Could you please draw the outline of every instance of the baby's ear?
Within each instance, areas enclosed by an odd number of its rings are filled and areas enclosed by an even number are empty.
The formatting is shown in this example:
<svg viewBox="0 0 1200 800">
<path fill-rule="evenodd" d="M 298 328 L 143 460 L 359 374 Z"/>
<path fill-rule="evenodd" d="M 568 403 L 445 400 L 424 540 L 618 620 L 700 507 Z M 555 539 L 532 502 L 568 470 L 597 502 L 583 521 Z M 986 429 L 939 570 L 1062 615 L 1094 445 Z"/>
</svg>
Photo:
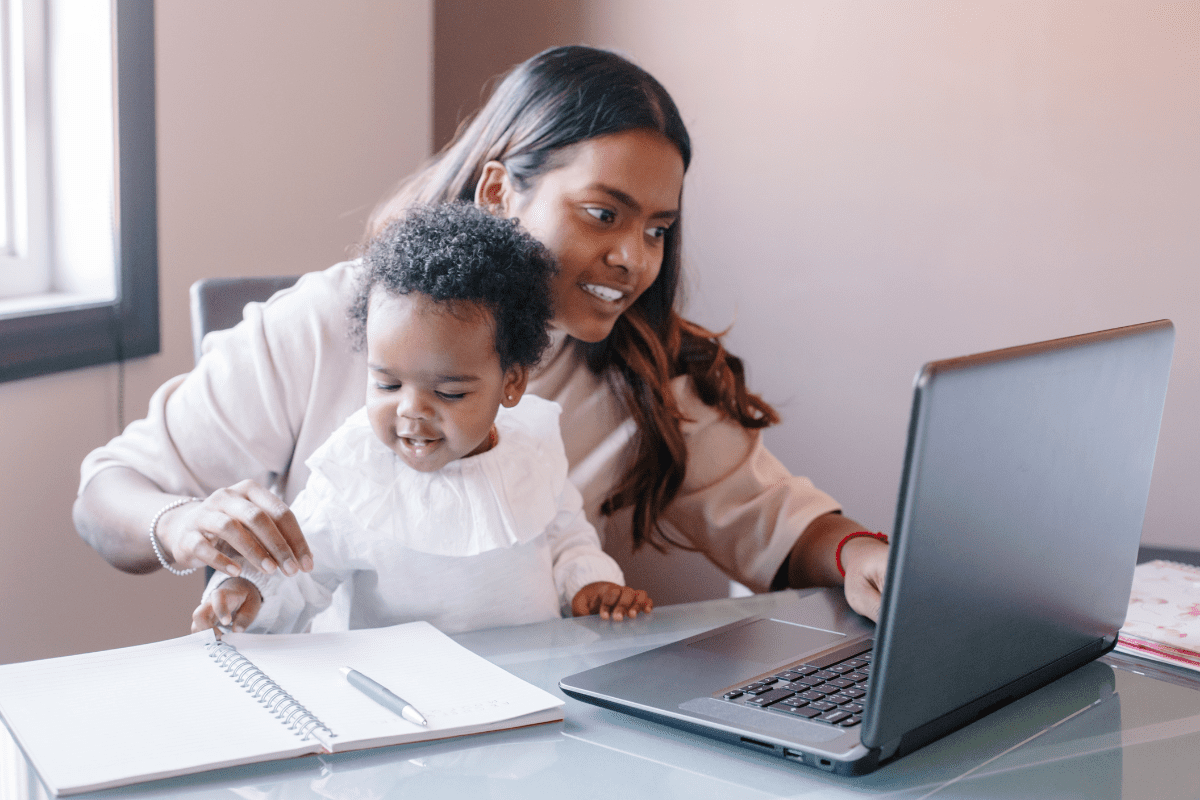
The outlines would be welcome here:
<svg viewBox="0 0 1200 800">
<path fill-rule="evenodd" d="M 501 403 L 504 407 L 512 408 L 519 402 L 525 391 L 528 377 L 528 370 L 525 366 L 515 365 L 507 370 L 504 377 L 504 393 Z"/>
</svg>

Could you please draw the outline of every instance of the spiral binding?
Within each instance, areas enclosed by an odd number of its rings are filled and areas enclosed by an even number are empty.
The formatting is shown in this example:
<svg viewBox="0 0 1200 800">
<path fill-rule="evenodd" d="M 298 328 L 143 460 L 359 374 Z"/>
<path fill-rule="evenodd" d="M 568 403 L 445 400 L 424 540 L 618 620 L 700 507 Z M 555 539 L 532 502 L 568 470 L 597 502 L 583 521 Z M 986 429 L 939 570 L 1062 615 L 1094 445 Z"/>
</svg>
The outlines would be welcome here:
<svg viewBox="0 0 1200 800">
<path fill-rule="evenodd" d="M 322 729 L 332 738 L 336 736 L 331 729 L 310 712 L 306 707 L 285 691 L 233 646 L 223 641 L 217 641 L 206 644 L 210 657 L 264 707 L 305 742 L 310 738 L 322 739 L 313 732 Z"/>
</svg>

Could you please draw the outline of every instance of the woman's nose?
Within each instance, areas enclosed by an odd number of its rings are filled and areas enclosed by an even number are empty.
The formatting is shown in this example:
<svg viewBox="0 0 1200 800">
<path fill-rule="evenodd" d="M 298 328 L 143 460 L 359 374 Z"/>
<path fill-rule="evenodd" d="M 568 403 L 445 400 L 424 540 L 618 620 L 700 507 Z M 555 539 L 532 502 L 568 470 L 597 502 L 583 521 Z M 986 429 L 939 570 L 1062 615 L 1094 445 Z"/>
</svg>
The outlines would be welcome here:
<svg viewBox="0 0 1200 800">
<path fill-rule="evenodd" d="M 634 232 L 630 234 L 621 236 L 614 244 L 608 256 L 608 264 L 620 267 L 627 272 L 634 273 L 642 271 L 649 267 L 648 256 L 648 251 L 641 232 Z"/>
</svg>

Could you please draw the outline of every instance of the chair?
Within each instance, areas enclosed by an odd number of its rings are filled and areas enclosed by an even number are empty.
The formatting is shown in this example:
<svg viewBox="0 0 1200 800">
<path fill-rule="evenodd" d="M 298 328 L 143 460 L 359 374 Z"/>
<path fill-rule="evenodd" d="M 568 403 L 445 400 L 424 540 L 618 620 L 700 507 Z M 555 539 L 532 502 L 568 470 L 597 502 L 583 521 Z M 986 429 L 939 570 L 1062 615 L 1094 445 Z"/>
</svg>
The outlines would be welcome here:
<svg viewBox="0 0 1200 800">
<path fill-rule="evenodd" d="M 290 287 L 297 281 L 299 276 L 259 276 L 253 277 L 218 278 L 201 279 L 192 284 L 189 292 L 194 361 L 198 362 L 202 354 L 202 342 L 204 335 L 211 331 L 228 329 L 242 320 L 245 306 L 249 302 L 265 301 L 278 291 Z M 205 567 L 205 584 L 210 580 L 214 572 L 213 567 Z"/>
<path fill-rule="evenodd" d="M 245 305 L 250 302 L 265 301 L 278 291 L 290 287 L 297 281 L 299 276 L 259 276 L 255 277 L 211 278 L 198 280 L 189 288 L 194 360 L 198 362 L 201 355 L 201 345 L 204 335 L 211 331 L 229 329 L 242 319 Z"/>
</svg>

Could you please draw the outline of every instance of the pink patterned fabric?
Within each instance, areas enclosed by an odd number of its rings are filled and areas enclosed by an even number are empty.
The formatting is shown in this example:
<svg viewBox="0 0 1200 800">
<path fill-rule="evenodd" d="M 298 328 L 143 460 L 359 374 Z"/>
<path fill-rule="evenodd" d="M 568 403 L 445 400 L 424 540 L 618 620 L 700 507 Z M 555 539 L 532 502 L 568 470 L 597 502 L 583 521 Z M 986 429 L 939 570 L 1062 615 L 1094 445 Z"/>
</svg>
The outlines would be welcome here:
<svg viewBox="0 0 1200 800">
<path fill-rule="evenodd" d="M 1126 621 L 1120 632 L 1117 650 L 1139 656 L 1200 671 L 1200 567 L 1164 561 L 1152 561 L 1137 566 Z"/>
</svg>

